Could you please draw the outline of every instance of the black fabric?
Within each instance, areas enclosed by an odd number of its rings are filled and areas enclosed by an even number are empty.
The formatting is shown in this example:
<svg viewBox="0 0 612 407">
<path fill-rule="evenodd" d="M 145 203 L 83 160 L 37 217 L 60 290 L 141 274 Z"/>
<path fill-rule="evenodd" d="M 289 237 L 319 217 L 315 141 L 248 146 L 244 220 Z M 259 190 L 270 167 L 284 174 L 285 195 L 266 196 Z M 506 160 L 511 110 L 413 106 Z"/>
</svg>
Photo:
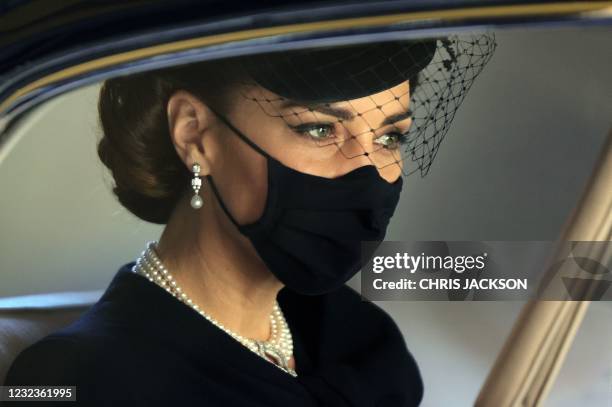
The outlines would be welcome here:
<svg viewBox="0 0 612 407">
<path fill-rule="evenodd" d="M 427 66 L 432 60 L 437 48 L 437 39 L 423 40 L 378 42 L 374 44 L 361 44 L 337 47 L 287 51 L 243 57 L 240 64 L 258 84 L 285 98 L 310 103 L 329 103 L 355 99 L 374 94 L 393 87 L 407 80 L 412 80 L 411 88 L 415 88 L 416 75 Z"/>
<path fill-rule="evenodd" d="M 129 262 L 120 268 L 100 300 L 73 324 L 44 338 L 21 352 L 9 370 L 5 385 L 77 385 L 77 401 L 58 404 L 34 402 L 30 405 L 103 406 L 251 406 L 255 407 L 358 406 L 417 406 L 423 397 L 423 384 L 419 370 L 396 324 L 382 309 L 370 302 L 362 301 L 359 294 L 346 285 L 331 293 L 319 296 L 304 296 L 282 288 L 277 298 L 294 336 L 294 354 L 298 377 L 293 377 L 249 350 L 190 308 L 144 277 L 130 271 L 135 262 Z M 27 405 L 24 401 L 6 404 Z"/>
<path fill-rule="evenodd" d="M 207 175 L 208 182 L 225 213 L 241 233 L 249 238 L 257 252 L 268 268 L 287 288 L 302 294 L 318 295 L 335 290 L 355 275 L 370 258 L 377 246 L 373 244 L 367 246 L 369 251 L 362 250 L 362 242 L 380 242 L 384 239 L 388 225 L 398 203 L 403 183 L 401 176 L 391 184 L 380 176 L 375 166 L 367 165 L 359 167 L 346 174 L 332 179 L 303 173 L 285 166 L 258 146 L 220 114 L 215 114 L 245 143 L 266 158 L 268 172 L 266 204 L 262 215 L 257 221 L 247 225 L 239 225 L 226 205 L 211 175 Z"/>
</svg>

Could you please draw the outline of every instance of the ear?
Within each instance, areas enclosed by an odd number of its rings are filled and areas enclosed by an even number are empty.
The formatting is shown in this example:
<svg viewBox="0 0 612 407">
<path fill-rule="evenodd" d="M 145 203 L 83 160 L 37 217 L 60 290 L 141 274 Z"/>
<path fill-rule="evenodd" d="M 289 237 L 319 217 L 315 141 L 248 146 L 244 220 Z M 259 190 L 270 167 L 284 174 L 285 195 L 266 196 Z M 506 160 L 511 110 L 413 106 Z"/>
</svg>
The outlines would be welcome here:
<svg viewBox="0 0 612 407">
<path fill-rule="evenodd" d="M 207 155 L 207 151 L 204 147 L 210 125 L 211 116 L 209 111 L 203 103 L 196 97 L 187 91 L 179 90 L 172 94 L 167 103 L 167 114 L 169 129 L 169 133 L 172 141 L 179 156 L 185 164 L 191 173 L 191 165 L 195 162 L 200 164 L 202 176 L 210 173 L 210 161 Z"/>
</svg>

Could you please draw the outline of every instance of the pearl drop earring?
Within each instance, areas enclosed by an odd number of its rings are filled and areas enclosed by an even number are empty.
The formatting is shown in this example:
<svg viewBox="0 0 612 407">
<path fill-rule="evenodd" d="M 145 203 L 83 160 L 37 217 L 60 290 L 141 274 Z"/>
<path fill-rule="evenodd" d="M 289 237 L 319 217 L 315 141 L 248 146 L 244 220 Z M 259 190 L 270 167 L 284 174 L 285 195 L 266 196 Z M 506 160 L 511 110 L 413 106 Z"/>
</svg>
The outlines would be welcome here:
<svg viewBox="0 0 612 407">
<path fill-rule="evenodd" d="M 194 173 L 194 177 L 191 181 L 191 184 L 194 191 L 194 195 L 190 202 L 191 206 L 195 209 L 201 208 L 203 204 L 203 200 L 198 194 L 202 184 L 202 181 L 199 176 L 200 166 L 197 162 L 192 165 L 192 172 Z"/>
</svg>

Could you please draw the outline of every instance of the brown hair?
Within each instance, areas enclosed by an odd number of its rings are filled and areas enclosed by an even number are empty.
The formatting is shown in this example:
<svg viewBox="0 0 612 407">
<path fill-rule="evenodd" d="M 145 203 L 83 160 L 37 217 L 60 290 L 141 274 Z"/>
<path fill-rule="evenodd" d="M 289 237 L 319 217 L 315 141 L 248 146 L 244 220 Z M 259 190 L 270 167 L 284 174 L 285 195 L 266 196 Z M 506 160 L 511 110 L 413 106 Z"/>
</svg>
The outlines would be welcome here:
<svg viewBox="0 0 612 407">
<path fill-rule="evenodd" d="M 170 96 L 179 89 L 187 90 L 207 104 L 212 104 L 221 112 L 227 109 L 227 88 L 238 78 L 229 76 L 227 62 L 202 62 L 193 64 L 109 79 L 104 82 L 99 93 L 98 110 L 102 136 L 97 145 L 97 153 L 102 162 L 111 172 L 115 182 L 113 191 L 122 205 L 139 218 L 152 223 L 165 224 L 180 198 L 190 187 L 191 173 L 176 152 L 169 133 L 169 126 L 166 108 Z"/>
</svg>

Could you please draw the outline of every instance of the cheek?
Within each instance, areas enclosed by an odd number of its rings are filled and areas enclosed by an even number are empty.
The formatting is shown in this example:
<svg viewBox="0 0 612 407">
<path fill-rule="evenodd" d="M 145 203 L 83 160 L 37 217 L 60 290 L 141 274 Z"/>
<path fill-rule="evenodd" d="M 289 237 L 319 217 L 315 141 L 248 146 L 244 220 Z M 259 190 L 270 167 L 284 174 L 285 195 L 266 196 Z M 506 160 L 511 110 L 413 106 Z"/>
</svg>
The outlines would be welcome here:
<svg viewBox="0 0 612 407">
<path fill-rule="evenodd" d="M 259 219 L 263 212 L 267 196 L 267 166 L 266 159 L 239 140 L 234 135 L 226 134 L 225 142 L 219 146 L 218 154 L 213 171 L 213 177 L 217 183 L 225 204 L 235 219 L 240 224 L 247 224 L 252 223 Z"/>
<path fill-rule="evenodd" d="M 242 224 L 248 224 L 257 221 L 262 215 L 264 210 L 267 197 L 268 178 L 267 173 L 267 163 L 265 158 L 258 156 L 242 161 L 242 165 L 238 166 L 241 171 L 240 178 L 246 181 L 241 189 L 238 193 L 236 212 L 238 214 L 237 221 Z"/>
<path fill-rule="evenodd" d="M 396 162 L 383 168 L 379 169 L 379 173 L 381 177 L 390 183 L 395 182 L 402 174 L 404 164 L 401 158 L 399 153 L 393 151 L 393 155 Z"/>
</svg>

